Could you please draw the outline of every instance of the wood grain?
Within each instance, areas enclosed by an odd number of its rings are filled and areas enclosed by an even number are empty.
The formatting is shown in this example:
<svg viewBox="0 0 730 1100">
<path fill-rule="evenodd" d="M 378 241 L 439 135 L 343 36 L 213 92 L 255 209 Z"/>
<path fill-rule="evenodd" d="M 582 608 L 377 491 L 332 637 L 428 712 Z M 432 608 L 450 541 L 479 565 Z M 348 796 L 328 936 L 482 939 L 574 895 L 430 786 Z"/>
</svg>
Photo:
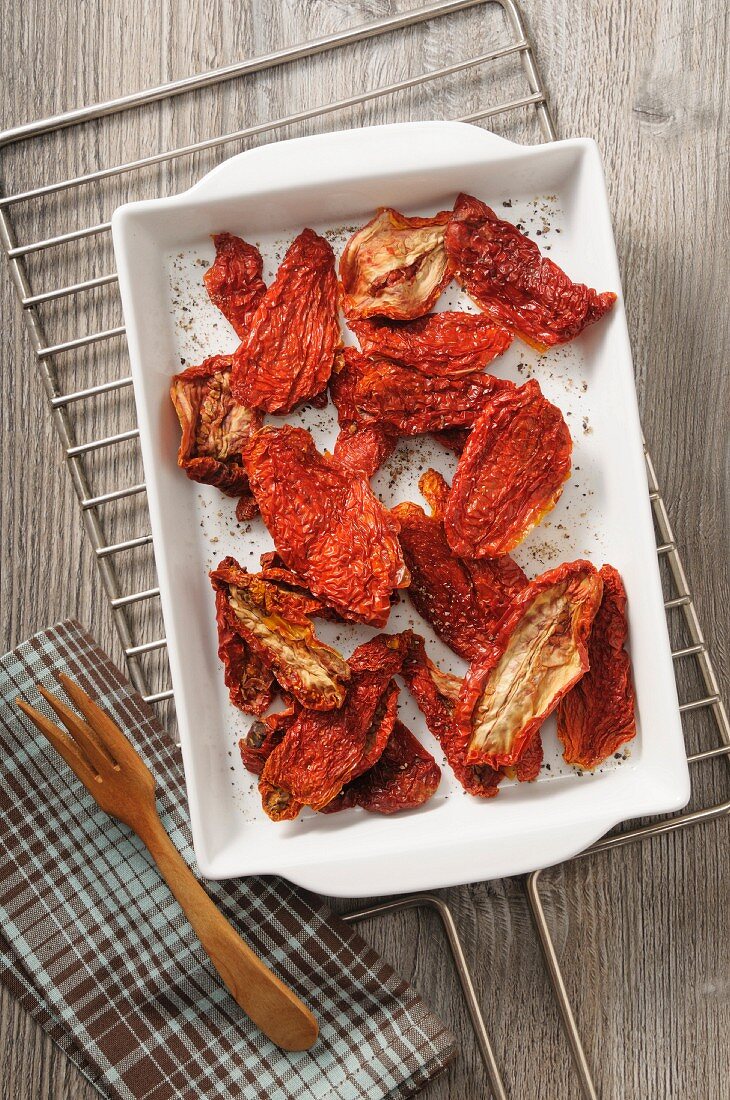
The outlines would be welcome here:
<svg viewBox="0 0 730 1100">
<path fill-rule="evenodd" d="M 524 0 L 523 6 L 561 134 L 595 136 L 604 158 L 628 309 L 643 424 L 725 690 L 728 685 L 728 542 L 730 323 L 725 303 L 730 224 L 728 11 L 722 0 L 608 1 Z M 675 1097 L 721 1100 L 730 1079 L 730 973 L 727 947 L 730 923 L 726 878 L 727 824 L 719 823 L 562 867 L 543 875 L 545 905 L 602 1097 L 629 1100 Z M 5 84 L 0 125 L 6 126 L 219 65 L 418 4 L 378 0 L 280 1 L 186 0 L 158 5 L 139 0 L 108 0 L 101 5 L 2 0 L 0 27 Z M 82 620 L 116 659 L 122 658 L 50 421 L 12 288 L 2 269 L 0 508 L 0 642 L 9 647 L 40 627 L 71 614 Z M 377 83 L 384 83 L 491 46 L 501 34 L 499 13 L 475 12 L 381 41 L 164 105 L 11 153 L 4 177 L 32 184 L 186 141 L 192 133 L 230 130 Z M 524 1100 L 578 1097 L 577 1086 L 519 881 L 507 880 L 443 892 L 456 916 L 511 1095 Z M 420 910 L 369 923 L 366 934 L 463 1037 L 462 1057 L 427 1093 L 434 1100 L 485 1096 L 481 1066 L 436 916 Z M 0 1081 L 14 1100 L 92 1097 L 92 1090 L 4 994 L 0 1006 Z M 104 220 L 116 203 L 136 194 L 179 190 L 227 152 L 130 177 L 15 212 L 20 239 Z M 524 90 L 520 72 L 504 62 L 491 75 L 474 73 L 334 116 L 319 128 L 408 118 L 455 116 Z M 95 241 L 34 258 L 30 266 L 39 289 L 111 270 L 109 243 Z M 96 292 L 75 305 L 72 320 L 61 306 L 43 307 L 51 341 L 120 323 L 115 294 Z M 112 343 L 57 361 L 65 385 L 79 386 L 120 374 L 122 347 Z M 73 411 L 79 439 L 134 424 L 132 395 Z M 92 468 L 96 493 L 142 480 L 136 450 L 132 445 L 96 456 Z M 145 526 L 143 497 L 104 512 L 111 538 L 140 534 Z M 727 797 L 728 773 L 723 761 L 698 770 L 692 801 L 698 806 Z M 149 558 L 135 552 L 118 566 L 124 588 L 154 583 Z M 520 140 L 537 140 L 536 126 L 526 117 L 494 120 L 494 128 Z M 147 640 L 162 632 L 155 607 L 139 607 L 133 622 Z M 690 745 L 708 745 L 709 729 L 697 717 L 687 721 Z M 681 668 L 680 682 L 688 697 L 699 692 L 691 670 Z M 150 677 L 164 674 L 151 658 Z"/>
</svg>

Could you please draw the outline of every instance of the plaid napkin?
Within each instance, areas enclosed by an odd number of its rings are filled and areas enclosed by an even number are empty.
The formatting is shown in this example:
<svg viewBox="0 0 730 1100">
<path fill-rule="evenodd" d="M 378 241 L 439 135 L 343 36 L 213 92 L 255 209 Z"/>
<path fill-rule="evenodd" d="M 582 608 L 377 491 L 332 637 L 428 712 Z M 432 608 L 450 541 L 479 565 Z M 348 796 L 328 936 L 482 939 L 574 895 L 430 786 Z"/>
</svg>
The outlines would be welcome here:
<svg viewBox="0 0 730 1100">
<path fill-rule="evenodd" d="M 19 694 L 50 714 L 33 684 L 59 690 L 53 674 L 65 670 L 106 708 L 139 749 L 158 780 L 158 805 L 164 825 L 188 864 L 194 864 L 180 766 L 152 711 L 78 623 L 68 621 L 43 631 L 0 660 L 0 978 L 103 1096 L 139 1100 L 203 1097 L 354 1100 L 411 1097 L 448 1064 L 455 1052 L 454 1038 L 418 997 L 352 929 L 303 892 L 278 879 L 253 878 L 236 883 L 205 884 L 219 906 L 256 949 L 313 1009 L 320 1023 L 320 1037 L 310 1052 L 281 1052 L 251 1024 L 220 983 L 179 908 L 135 837 L 104 815 L 37 731 L 19 715 L 12 702 Z"/>
</svg>

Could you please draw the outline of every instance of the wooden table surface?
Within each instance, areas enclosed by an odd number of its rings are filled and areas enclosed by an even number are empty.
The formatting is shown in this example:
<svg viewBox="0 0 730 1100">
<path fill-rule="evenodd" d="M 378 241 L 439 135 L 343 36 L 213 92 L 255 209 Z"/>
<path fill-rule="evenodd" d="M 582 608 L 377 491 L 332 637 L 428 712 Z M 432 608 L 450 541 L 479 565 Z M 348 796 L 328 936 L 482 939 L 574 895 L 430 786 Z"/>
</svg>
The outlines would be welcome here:
<svg viewBox="0 0 730 1100">
<path fill-rule="evenodd" d="M 728 10 L 723 0 L 608 0 L 524 0 L 523 6 L 561 135 L 592 135 L 604 157 L 627 303 L 644 427 L 724 688 L 728 681 L 728 439 L 730 334 L 726 261 L 730 247 Z M 546 909 L 602 1098 L 717 1100 L 730 1094 L 730 913 L 727 884 L 727 825 L 724 821 L 555 869 L 542 877 Z M 3 0 L 1 30 L 5 90 L 0 109 L 3 127 L 203 70 L 418 4 L 385 0 L 180 1 L 106 0 L 105 4 Z M 0 644 L 8 648 L 44 625 L 71 614 L 83 621 L 118 660 L 121 655 L 7 273 L 1 270 Z M 5 173 L 32 184 L 188 140 L 189 134 L 232 129 L 377 82 L 382 83 L 489 48 L 502 26 L 496 12 L 457 16 L 454 21 L 356 50 L 145 112 L 13 153 Z M 579 1092 L 519 880 L 447 890 L 511 1095 L 520 1100 L 569 1100 Z M 373 923 L 365 933 L 426 996 L 463 1039 L 461 1058 L 426 1094 L 433 1100 L 475 1100 L 487 1091 L 456 979 L 434 914 L 420 910 Z M 0 1017 L 0 1092 L 13 1100 L 92 1097 L 90 1087 L 4 994 Z M 492 85 L 471 75 L 395 102 L 391 99 L 339 118 L 339 124 L 462 114 L 490 97 Z M 18 209 L 18 236 L 28 241 L 54 218 L 55 230 L 105 218 L 130 193 L 124 180 L 111 190 L 87 189 L 82 200 L 51 199 L 41 214 Z M 44 313 L 51 341 L 119 322 L 115 299 L 99 294 L 77 308 L 72 320 L 57 306 Z M 104 272 L 109 246 L 96 239 L 85 255 L 40 257 L 31 267 L 38 284 Z M 119 343 L 68 358 L 60 366 L 66 386 L 112 377 L 124 351 Z M 132 445 L 100 457 L 94 471 L 97 492 L 141 479 Z M 693 806 L 727 799 L 728 768 L 717 760 L 696 773 Z M 133 413 L 128 396 L 76 416 L 78 437 L 90 439 L 105 415 L 124 429 Z M 145 177 L 147 193 L 174 190 L 213 161 L 198 160 L 184 176 L 165 168 Z M 143 499 L 120 506 L 114 520 L 127 535 L 144 529 Z M 154 583 L 143 560 L 121 566 L 122 583 Z M 499 119 L 494 128 L 536 141 L 527 117 L 512 131 Z M 492 79 L 517 87 L 505 64 Z M 688 735 L 700 745 L 707 732 L 693 726 Z M 156 629 L 142 609 L 136 625 Z"/>
</svg>

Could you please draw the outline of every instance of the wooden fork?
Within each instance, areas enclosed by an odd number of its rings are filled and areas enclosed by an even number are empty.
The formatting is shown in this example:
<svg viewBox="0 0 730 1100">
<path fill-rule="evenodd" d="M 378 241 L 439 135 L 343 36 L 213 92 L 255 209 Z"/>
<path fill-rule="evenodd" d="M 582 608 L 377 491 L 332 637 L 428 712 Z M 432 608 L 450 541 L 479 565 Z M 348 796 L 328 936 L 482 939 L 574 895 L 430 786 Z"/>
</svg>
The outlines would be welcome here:
<svg viewBox="0 0 730 1100">
<path fill-rule="evenodd" d="M 311 1048 L 318 1035 L 317 1021 L 301 1001 L 277 978 L 239 936 L 204 891 L 172 843 L 161 822 L 156 809 L 154 780 L 149 770 L 117 725 L 82 689 L 65 675 L 59 675 L 59 681 L 86 721 L 39 684 L 38 689 L 68 731 L 68 735 L 20 697 L 15 702 L 54 747 L 104 811 L 129 826 L 143 842 L 188 919 L 212 963 L 234 1000 L 272 1041 L 285 1050 L 297 1051 Z"/>
</svg>

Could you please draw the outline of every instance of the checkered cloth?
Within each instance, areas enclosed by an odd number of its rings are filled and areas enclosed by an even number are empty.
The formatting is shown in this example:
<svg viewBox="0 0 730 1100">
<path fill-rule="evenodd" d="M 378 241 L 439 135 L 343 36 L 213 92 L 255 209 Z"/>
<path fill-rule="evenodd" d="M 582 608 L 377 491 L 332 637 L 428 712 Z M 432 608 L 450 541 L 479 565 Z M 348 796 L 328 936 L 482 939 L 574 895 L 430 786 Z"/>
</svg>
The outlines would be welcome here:
<svg viewBox="0 0 730 1100">
<path fill-rule="evenodd" d="M 321 1035 L 311 1051 L 291 1054 L 277 1049 L 251 1023 L 225 991 L 178 906 L 136 838 L 103 814 L 35 728 L 18 714 L 13 702 L 18 695 L 50 714 L 34 684 L 59 691 L 55 673 L 65 671 L 102 704 L 140 750 L 158 781 L 158 805 L 163 823 L 188 864 L 194 864 L 179 761 L 150 708 L 78 624 L 68 621 L 38 634 L 0 660 L 0 979 L 104 1096 L 140 1100 L 223 1097 L 316 1100 L 370 1100 L 411 1097 L 446 1066 L 454 1055 L 454 1039 L 407 984 L 351 929 L 305 893 L 278 879 L 253 878 L 237 883 L 205 884 L 221 909 L 252 945 L 317 1014 Z"/>
</svg>

